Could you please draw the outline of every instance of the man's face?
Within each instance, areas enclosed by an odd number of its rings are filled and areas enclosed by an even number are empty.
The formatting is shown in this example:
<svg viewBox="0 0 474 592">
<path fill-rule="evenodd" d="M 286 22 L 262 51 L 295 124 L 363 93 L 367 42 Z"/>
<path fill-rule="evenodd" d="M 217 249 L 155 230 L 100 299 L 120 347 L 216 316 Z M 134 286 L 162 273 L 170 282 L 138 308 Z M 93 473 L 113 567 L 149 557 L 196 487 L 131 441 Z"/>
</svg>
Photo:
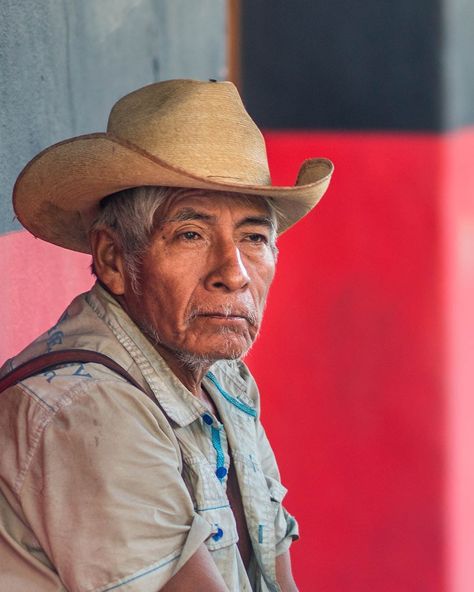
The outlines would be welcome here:
<svg viewBox="0 0 474 592">
<path fill-rule="evenodd" d="M 249 203 L 235 196 L 190 190 L 173 201 L 160 225 L 156 229 L 144 258 L 140 276 L 140 294 L 135 294 L 129 287 L 124 297 L 127 310 L 134 320 L 155 343 L 158 349 L 163 349 L 184 361 L 238 358 L 245 354 L 255 339 L 259 329 L 267 295 L 275 270 L 275 254 L 271 244 L 272 232 L 270 216 L 265 206 L 257 201 Z"/>
</svg>

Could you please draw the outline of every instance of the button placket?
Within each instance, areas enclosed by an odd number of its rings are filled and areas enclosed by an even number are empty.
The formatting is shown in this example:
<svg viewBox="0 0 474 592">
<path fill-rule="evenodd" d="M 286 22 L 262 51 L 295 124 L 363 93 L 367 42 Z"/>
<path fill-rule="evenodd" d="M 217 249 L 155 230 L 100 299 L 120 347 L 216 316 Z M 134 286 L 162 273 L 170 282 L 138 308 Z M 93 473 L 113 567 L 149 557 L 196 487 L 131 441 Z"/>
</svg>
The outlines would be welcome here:
<svg viewBox="0 0 474 592">
<path fill-rule="evenodd" d="M 227 439 L 223 425 L 213 418 L 213 416 L 206 412 L 202 416 L 203 423 L 209 428 L 211 441 L 216 456 L 215 465 L 216 467 L 214 472 L 220 483 L 224 484 L 228 471 L 228 467 L 229 459 L 225 449 L 227 449 Z M 223 438 L 225 440 L 224 447 L 222 442 Z"/>
</svg>

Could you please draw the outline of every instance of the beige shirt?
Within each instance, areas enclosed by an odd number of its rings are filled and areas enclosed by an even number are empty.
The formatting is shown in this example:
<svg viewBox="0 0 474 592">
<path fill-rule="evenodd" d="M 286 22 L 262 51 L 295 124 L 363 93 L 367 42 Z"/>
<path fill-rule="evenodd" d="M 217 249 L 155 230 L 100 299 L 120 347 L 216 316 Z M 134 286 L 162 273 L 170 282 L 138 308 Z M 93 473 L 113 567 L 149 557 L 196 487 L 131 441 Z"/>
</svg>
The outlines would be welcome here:
<svg viewBox="0 0 474 592">
<path fill-rule="evenodd" d="M 281 485 L 275 459 L 259 419 L 259 399 L 255 384 L 243 362 L 217 362 L 203 381 L 222 419 L 222 424 L 180 382 L 119 305 L 107 292 L 97 285 L 88 293 L 75 298 L 57 324 L 1 369 L 0 376 L 30 358 L 49 351 L 67 348 L 92 349 L 106 354 L 122 365 L 146 389 L 148 396 L 105 367 L 97 364 L 70 364 L 28 379 L 0 394 L 0 590 L 7 592 L 57 592 L 67 590 L 73 592 L 156 592 L 172 577 L 204 541 L 231 592 L 251 590 L 280 590 L 275 580 L 275 559 L 297 536 L 297 524 L 281 505 L 286 489 Z M 254 554 L 248 574 L 238 552 L 236 523 L 225 491 L 230 449 L 234 461 Z"/>
</svg>

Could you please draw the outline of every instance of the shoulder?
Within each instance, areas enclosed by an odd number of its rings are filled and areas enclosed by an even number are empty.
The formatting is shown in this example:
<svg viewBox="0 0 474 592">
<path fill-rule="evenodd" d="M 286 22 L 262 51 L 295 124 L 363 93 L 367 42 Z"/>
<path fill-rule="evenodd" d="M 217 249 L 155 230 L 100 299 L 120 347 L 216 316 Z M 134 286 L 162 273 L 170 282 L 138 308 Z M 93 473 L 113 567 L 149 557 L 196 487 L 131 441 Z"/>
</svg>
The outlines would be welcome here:
<svg viewBox="0 0 474 592">
<path fill-rule="evenodd" d="M 54 375 L 47 373 L 34 376 L 10 388 L 2 394 L 0 418 L 0 447 L 3 451 L 0 467 L 0 473 L 7 478 L 13 491 L 19 491 L 31 464 L 31 460 L 41 448 L 48 452 L 45 457 L 51 458 L 52 451 L 64 450 L 65 442 L 81 457 L 89 458 L 92 450 L 96 458 L 111 458 L 119 451 L 123 458 L 131 449 L 136 457 L 140 451 L 159 449 L 162 456 L 166 456 L 179 470 L 181 461 L 179 448 L 171 426 L 158 406 L 145 394 L 120 377 L 96 364 L 71 364 L 54 370 Z M 100 437 L 101 449 L 95 444 Z"/>
</svg>

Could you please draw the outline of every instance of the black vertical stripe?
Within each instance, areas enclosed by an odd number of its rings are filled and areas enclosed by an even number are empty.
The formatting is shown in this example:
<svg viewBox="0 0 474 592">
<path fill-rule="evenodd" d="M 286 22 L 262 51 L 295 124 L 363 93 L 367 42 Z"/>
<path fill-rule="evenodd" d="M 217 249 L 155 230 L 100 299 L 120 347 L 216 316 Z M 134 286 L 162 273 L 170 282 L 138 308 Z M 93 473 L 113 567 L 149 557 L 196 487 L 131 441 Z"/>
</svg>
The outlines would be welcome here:
<svg viewBox="0 0 474 592">
<path fill-rule="evenodd" d="M 474 122 L 474 4 L 455 0 L 329 0 L 242 0 L 241 49 L 243 95 L 248 108 L 259 124 L 266 128 L 441 130 Z"/>
</svg>

